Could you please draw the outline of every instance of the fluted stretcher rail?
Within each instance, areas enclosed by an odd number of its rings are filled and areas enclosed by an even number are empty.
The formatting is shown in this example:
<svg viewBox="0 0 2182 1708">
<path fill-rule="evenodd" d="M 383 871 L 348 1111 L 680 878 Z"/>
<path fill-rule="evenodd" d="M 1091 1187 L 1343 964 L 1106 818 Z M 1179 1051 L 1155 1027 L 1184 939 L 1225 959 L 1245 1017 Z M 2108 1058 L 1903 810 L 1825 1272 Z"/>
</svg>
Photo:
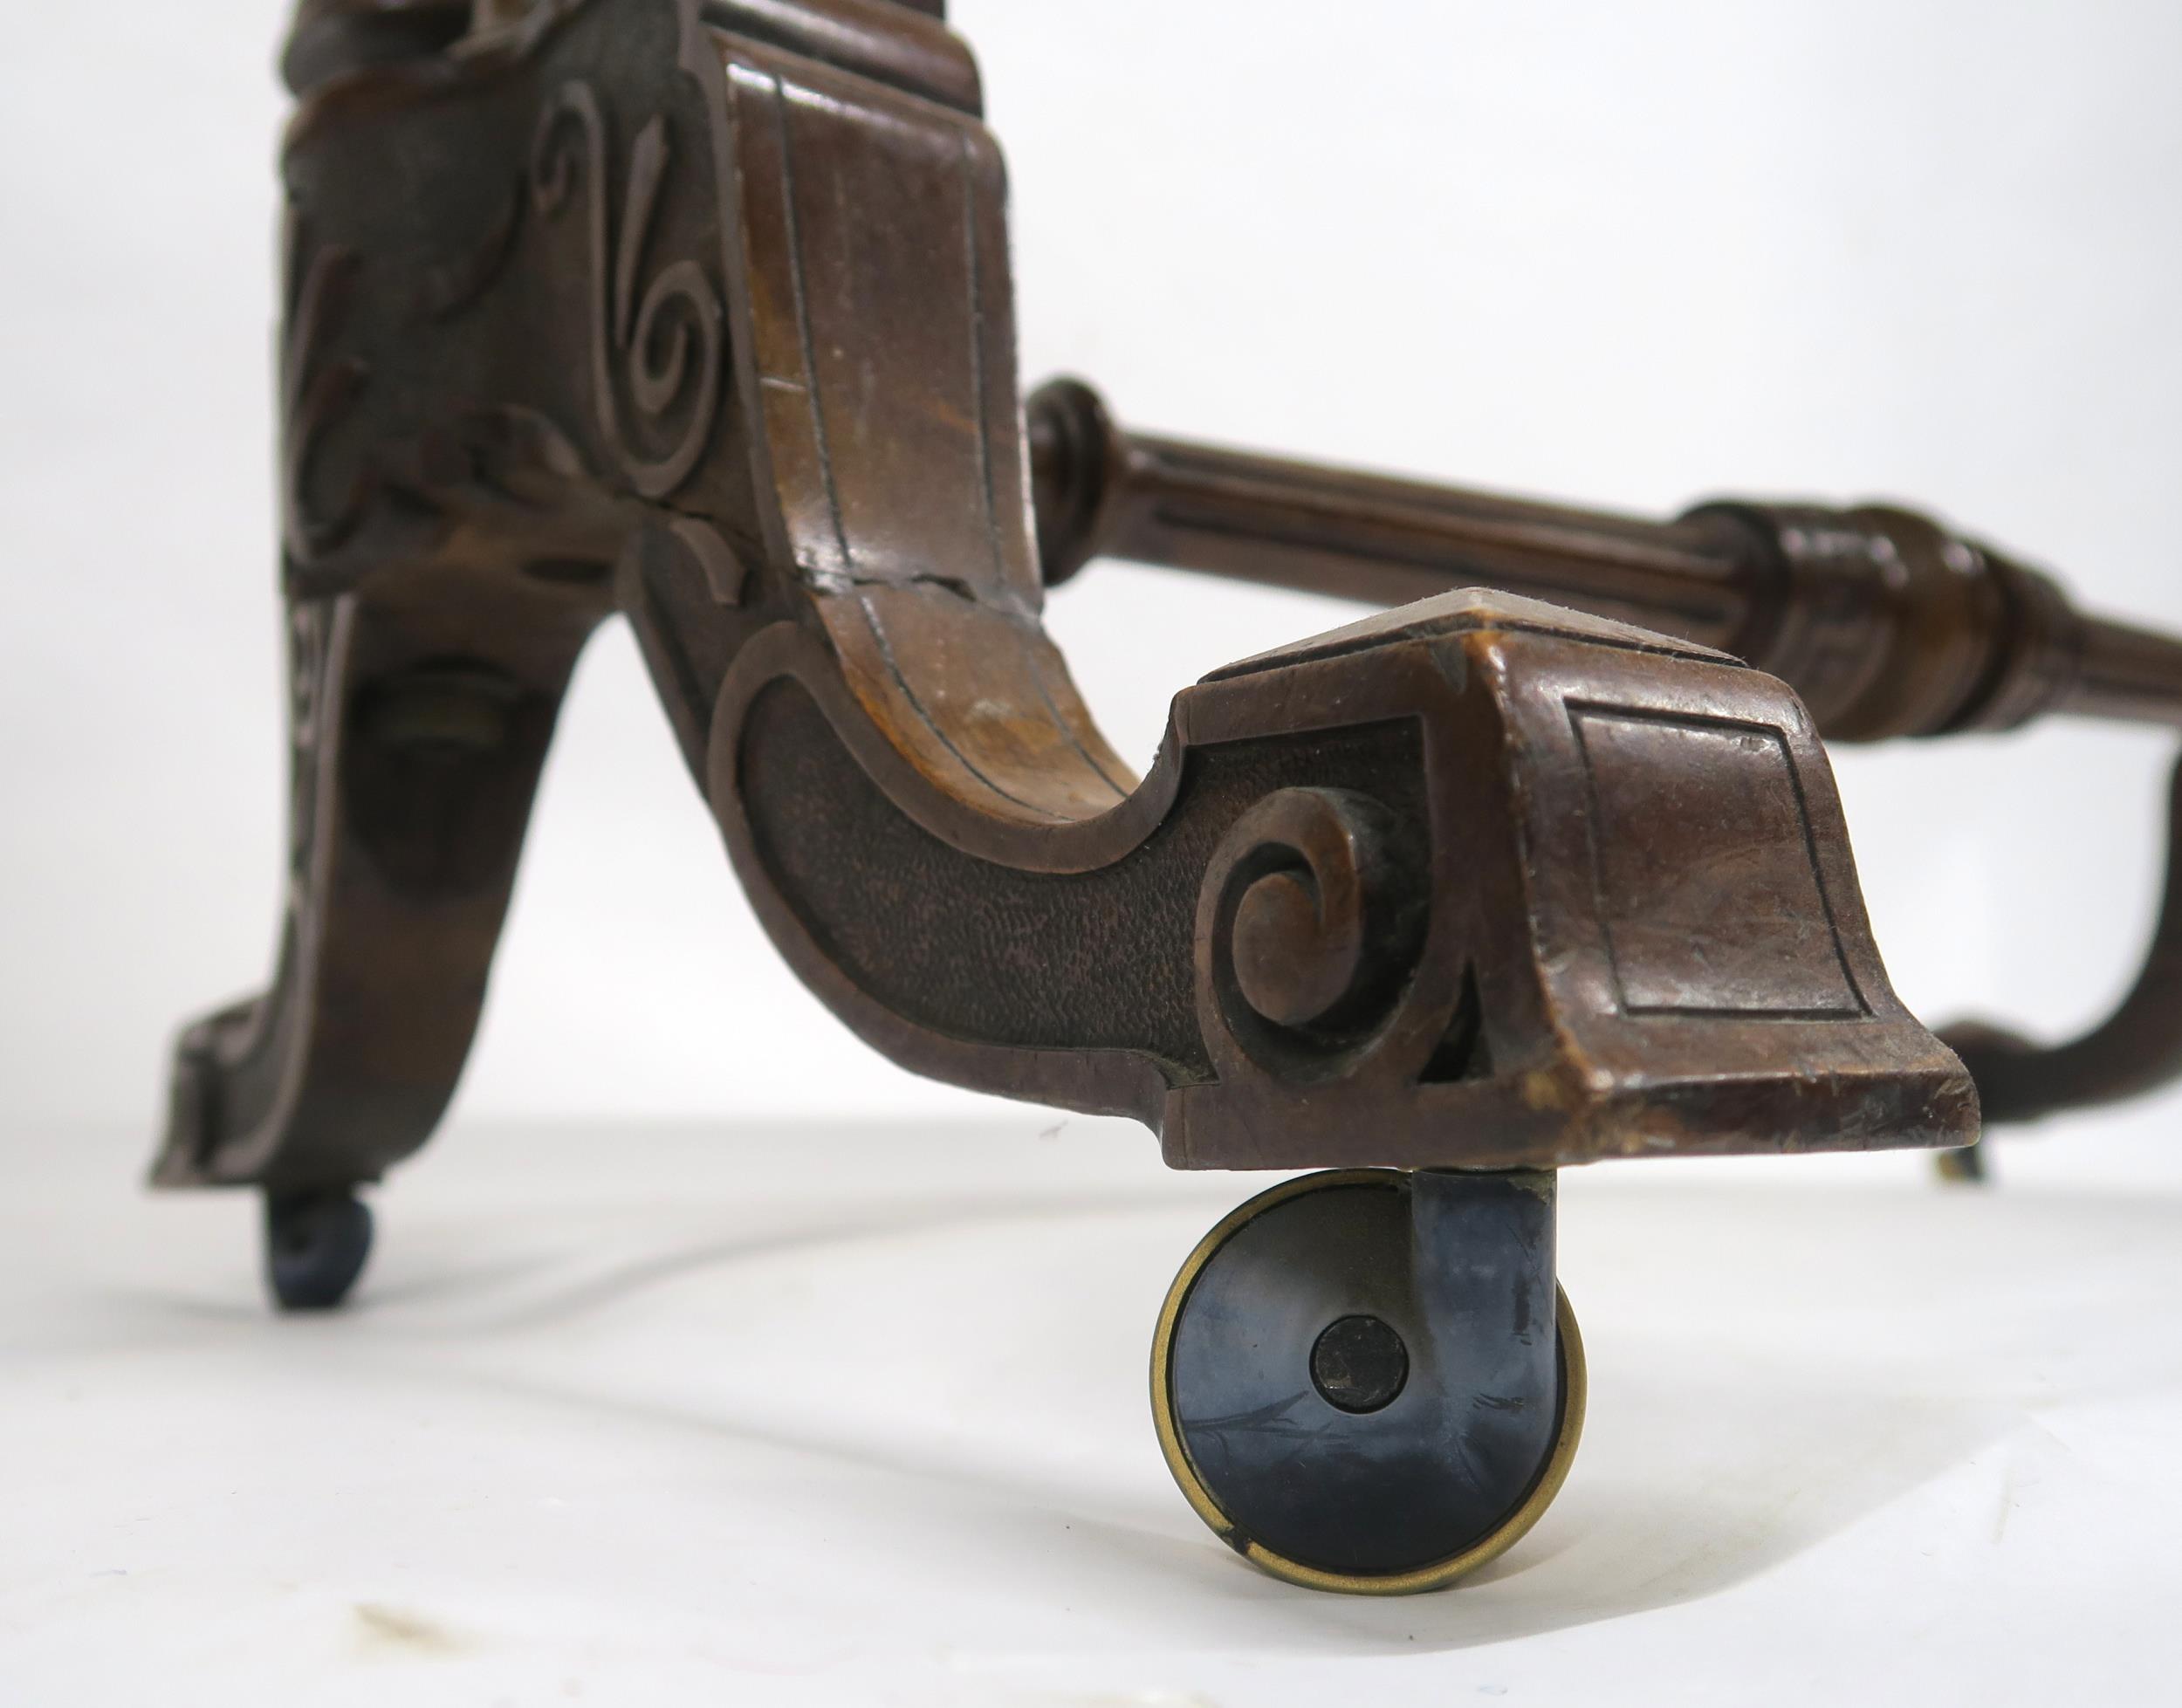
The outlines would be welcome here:
<svg viewBox="0 0 2182 1708">
<path fill-rule="evenodd" d="M 1881 504 L 1845 508 L 1723 499 L 1665 522 L 1390 478 L 1124 432 L 1088 386 L 1060 380 L 1033 394 L 1028 408 L 1040 547 L 1048 585 L 1064 581 L 1092 557 L 1109 556 L 1394 606 L 1463 586 L 1485 585 L 1627 621 L 1732 653 L 1790 683 L 1830 739 L 1855 740 L 2010 727 L 2050 711 L 2182 726 L 2182 640 L 2076 612 L 2052 579 L 1914 512 Z"/>
</svg>

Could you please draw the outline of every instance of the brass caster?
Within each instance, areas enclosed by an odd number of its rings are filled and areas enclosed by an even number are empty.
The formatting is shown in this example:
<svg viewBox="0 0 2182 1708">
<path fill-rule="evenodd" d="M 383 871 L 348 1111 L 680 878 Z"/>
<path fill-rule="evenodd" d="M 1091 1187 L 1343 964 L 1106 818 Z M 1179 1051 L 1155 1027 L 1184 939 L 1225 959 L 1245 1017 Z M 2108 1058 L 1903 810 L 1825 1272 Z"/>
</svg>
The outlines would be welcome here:
<svg viewBox="0 0 2182 1708">
<path fill-rule="evenodd" d="M 1501 1554 L 1530 1530 L 1562 1486 L 1581 1434 L 1585 1403 L 1584 1360 L 1575 1316 L 1554 1278 L 1554 1177 L 1550 1173 L 1477 1174 L 1362 1170 L 1326 1172 L 1288 1181 L 1247 1202 L 1211 1231 L 1180 1270 L 1159 1317 L 1152 1358 L 1152 1401 L 1160 1445 L 1185 1498 L 1215 1533 L 1271 1574 L 1310 1588 L 1399 1595 L 1444 1588 Z"/>
</svg>

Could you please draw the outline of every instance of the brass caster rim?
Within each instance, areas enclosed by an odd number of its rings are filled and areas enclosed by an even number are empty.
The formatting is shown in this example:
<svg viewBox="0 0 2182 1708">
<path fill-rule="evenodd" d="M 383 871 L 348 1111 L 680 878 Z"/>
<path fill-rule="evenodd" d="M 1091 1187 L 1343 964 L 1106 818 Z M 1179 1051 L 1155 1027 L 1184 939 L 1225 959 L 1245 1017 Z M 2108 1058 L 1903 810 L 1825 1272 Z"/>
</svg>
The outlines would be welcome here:
<svg viewBox="0 0 2182 1708">
<path fill-rule="evenodd" d="M 1307 1588 L 1343 1594 L 1396 1596 L 1446 1588 L 1499 1557 L 1527 1534 L 1554 1500 L 1568 1478 L 1582 1435 L 1587 1405 L 1588 1374 L 1580 1329 L 1565 1290 L 1556 1282 L 1556 1357 L 1560 1379 L 1560 1407 L 1553 1445 L 1527 1493 L 1490 1532 L 1457 1553 L 1400 1574 L 1361 1574 L 1334 1572 L 1284 1556 L 1257 1540 L 1239 1535 L 1239 1526 L 1218 1505 L 1191 1461 L 1172 1410 L 1170 1368 L 1176 1327 L 1184 1305 L 1204 1266 L 1239 1228 L 1275 1204 L 1310 1191 L 1347 1185 L 1380 1184 L 1400 1181 L 1405 1170 L 1374 1168 L 1319 1171 L 1281 1183 L 1240 1204 L 1204 1235 L 1179 1270 L 1161 1307 L 1153 1341 L 1149 1375 L 1156 1435 L 1169 1469 L 1192 1510 L 1212 1533 L 1255 1566 L 1275 1578 Z"/>
</svg>

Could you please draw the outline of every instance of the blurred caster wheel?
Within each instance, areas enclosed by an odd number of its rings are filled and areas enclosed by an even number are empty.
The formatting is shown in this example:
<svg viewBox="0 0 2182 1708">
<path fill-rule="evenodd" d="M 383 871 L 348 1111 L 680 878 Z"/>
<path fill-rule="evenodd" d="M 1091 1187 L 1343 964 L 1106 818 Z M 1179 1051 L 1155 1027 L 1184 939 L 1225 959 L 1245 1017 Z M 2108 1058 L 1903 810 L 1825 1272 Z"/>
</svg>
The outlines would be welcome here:
<svg viewBox="0 0 2182 1708">
<path fill-rule="evenodd" d="M 265 1199 L 265 1266 L 268 1288 L 284 1311 L 327 1310 L 341 1302 L 363 1271 L 372 1243 L 373 1220 L 369 1209 L 353 1192 L 340 1189 L 301 1193 L 267 1193 Z"/>
<path fill-rule="evenodd" d="M 1161 1449 L 1190 1506 L 1222 1539 L 1272 1574 L 1307 1587 L 1356 1593 L 1404 1593 L 1443 1588 L 1499 1555 L 1530 1529 L 1559 1491 L 1578 1444 L 1584 1411 L 1584 1362 L 1575 1318 L 1554 1277 L 1554 1176 L 1549 1173 L 1481 1175 L 1367 1170 L 1333 1171 L 1288 1181 L 1249 1201 L 1211 1231 L 1180 1271 L 1163 1308 L 1154 1344 L 1151 1396 Z"/>
<path fill-rule="evenodd" d="M 1986 1143 L 1981 1140 L 1969 1146 L 1937 1151 L 1933 1158 L 1936 1173 L 1942 1181 L 1955 1184 L 1977 1185 L 1986 1183 L 1990 1179 Z"/>
</svg>

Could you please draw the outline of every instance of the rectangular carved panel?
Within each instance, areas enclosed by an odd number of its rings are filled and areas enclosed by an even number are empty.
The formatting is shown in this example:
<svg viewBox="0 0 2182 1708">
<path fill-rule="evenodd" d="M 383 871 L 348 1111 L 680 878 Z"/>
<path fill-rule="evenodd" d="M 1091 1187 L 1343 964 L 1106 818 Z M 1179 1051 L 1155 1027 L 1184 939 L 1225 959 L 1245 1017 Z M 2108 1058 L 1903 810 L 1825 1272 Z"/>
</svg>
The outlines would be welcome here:
<svg viewBox="0 0 2182 1708">
<path fill-rule="evenodd" d="M 1845 967 L 1835 918 L 1816 867 L 1801 785 L 1781 735 L 1762 725 L 1572 706 L 1589 787 L 1596 895 L 1623 1012 L 1630 1012 L 1856 1017 L 1868 1012 Z M 1662 824 L 1678 826 L 1681 834 L 1661 836 Z"/>
</svg>

